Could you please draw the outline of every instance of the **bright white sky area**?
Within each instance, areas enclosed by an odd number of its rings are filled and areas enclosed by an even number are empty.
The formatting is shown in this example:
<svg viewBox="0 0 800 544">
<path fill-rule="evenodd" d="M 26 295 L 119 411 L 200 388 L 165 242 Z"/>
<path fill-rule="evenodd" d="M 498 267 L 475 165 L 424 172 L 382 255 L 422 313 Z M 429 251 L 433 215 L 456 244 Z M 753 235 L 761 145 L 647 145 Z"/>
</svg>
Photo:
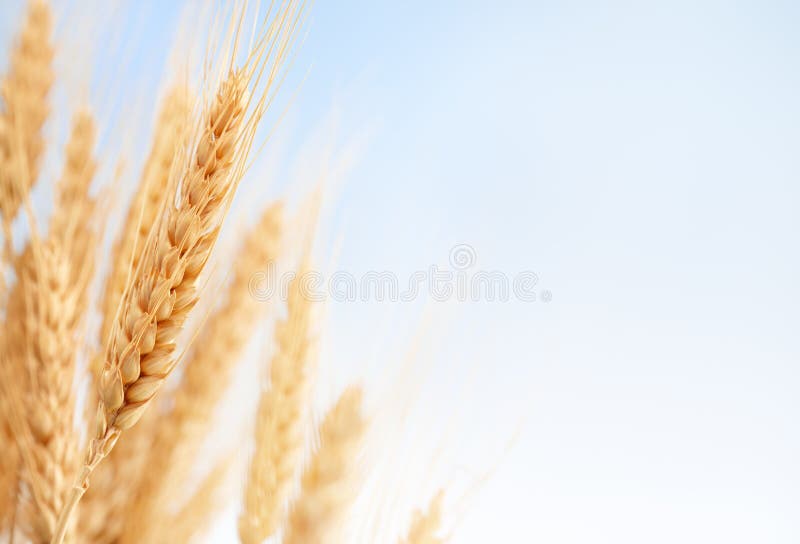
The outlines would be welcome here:
<svg viewBox="0 0 800 544">
<path fill-rule="evenodd" d="M 338 2 L 316 1 L 285 92 L 297 94 L 274 140 L 262 150 L 295 162 L 320 126 L 336 149 L 356 149 L 326 205 L 318 247 L 325 267 L 359 276 L 369 271 L 392 271 L 403 287 L 415 271 L 448 266 L 451 248 L 467 243 L 478 257 L 471 271 L 536 272 L 538 301 L 436 303 L 422 294 L 413 302 L 330 302 L 327 311 L 320 389 L 327 400 L 347 381 L 363 376 L 374 407 L 392 390 L 391 375 L 416 344 L 425 374 L 409 425 L 421 449 L 447 444 L 448 453 L 436 459 L 436 483 L 452 484 L 450 526 L 455 544 L 509 542 L 553 544 L 794 543 L 800 541 L 800 342 L 800 254 L 797 250 L 800 231 L 800 4 L 788 1 Z M 170 6 L 157 18 L 156 2 L 122 2 L 136 32 L 127 78 L 152 94 L 179 10 Z M 423 471 L 411 469 L 398 492 L 424 503 L 433 490 Z M 10 0 L 0 6 L 0 30 L 5 47 L 20 1 Z M 253 181 L 243 193 L 266 202 L 292 180 L 282 179 L 262 191 Z M 233 540 L 233 514 L 220 522 L 212 541 Z M 392 468 L 396 474 L 407 468 L 403 457 Z M 63 10 L 74 15 L 82 4 L 76 1 Z"/>
</svg>

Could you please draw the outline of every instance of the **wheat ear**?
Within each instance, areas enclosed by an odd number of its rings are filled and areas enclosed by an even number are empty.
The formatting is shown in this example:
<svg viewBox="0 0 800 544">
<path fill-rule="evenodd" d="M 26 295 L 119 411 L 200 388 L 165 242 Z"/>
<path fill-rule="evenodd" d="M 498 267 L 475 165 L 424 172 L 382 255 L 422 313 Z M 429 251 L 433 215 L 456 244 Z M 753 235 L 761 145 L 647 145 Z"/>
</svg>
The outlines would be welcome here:
<svg viewBox="0 0 800 544">
<path fill-rule="evenodd" d="M 77 435 L 73 427 L 74 398 L 72 388 L 77 348 L 76 330 L 81 316 L 77 306 L 77 292 L 70 280 L 69 256 L 58 243 L 48 242 L 32 246 L 31 258 L 23 269 L 20 281 L 25 290 L 26 313 L 25 330 L 25 366 L 30 370 L 25 417 L 27 428 L 32 438 L 22 452 L 23 457 L 27 457 L 27 470 L 23 471 L 23 481 L 33 493 L 32 511 L 26 516 L 26 531 L 36 542 L 48 542 L 54 534 L 57 516 L 69 493 L 77 458 Z"/>
<path fill-rule="evenodd" d="M 202 327 L 184 364 L 184 373 L 173 399 L 174 407 L 159 423 L 148 458 L 148 470 L 143 473 L 137 496 L 136 506 L 128 520 L 137 526 L 156 530 L 166 524 L 164 506 L 174 502 L 172 494 L 184 483 L 203 438 L 208 430 L 215 409 L 228 384 L 231 371 L 257 324 L 263 305 L 250 290 L 250 283 L 257 272 L 274 266 L 278 256 L 282 222 L 282 204 L 274 204 L 263 213 L 258 224 L 247 234 L 235 258 L 233 275 L 224 302 L 210 317 Z M 142 538 L 142 531 L 132 531 L 126 533 Z"/>
<path fill-rule="evenodd" d="M 292 506 L 285 530 L 283 544 L 306 544 L 312 542 L 331 542 L 346 518 L 348 509 L 355 495 L 354 478 L 359 461 L 359 452 L 367 423 L 361 414 L 362 392 L 360 388 L 350 387 L 342 394 L 334 407 L 328 412 L 319 428 L 319 446 L 303 475 L 300 494 Z"/>
<path fill-rule="evenodd" d="M 58 245 L 65 248 L 69 259 L 70 279 L 80 291 L 79 308 L 82 312 L 86 305 L 86 292 L 94 270 L 94 252 L 98 239 L 97 226 L 92 224 L 92 219 L 95 215 L 96 202 L 90 194 L 90 188 L 97 166 L 93 153 L 96 137 L 96 126 L 90 111 L 84 110 L 75 114 L 69 138 L 65 150 L 65 159 L 62 175 L 56 186 L 56 203 L 49 229 L 50 238 L 58 241 Z"/>
<path fill-rule="evenodd" d="M 96 137 L 96 127 L 91 113 L 87 109 L 74 114 L 71 130 L 65 150 L 65 160 L 62 175 L 56 186 L 56 205 L 50 225 L 50 235 L 58 237 L 69 243 L 69 257 L 77 262 L 86 258 L 86 242 L 71 240 L 75 235 L 80 236 L 87 218 L 93 214 L 95 204 L 90 195 L 90 186 L 97 167 L 92 155 Z"/>
<path fill-rule="evenodd" d="M 444 494 L 440 491 L 433 499 L 428 506 L 426 511 L 420 511 L 415 512 L 407 533 L 406 537 L 400 541 L 400 544 L 443 544 L 445 540 L 437 536 L 441 529 L 442 505 Z"/>
<path fill-rule="evenodd" d="M 48 94 L 53 81 L 52 60 L 53 56 L 52 35 L 52 14 L 49 6 L 44 0 L 31 0 L 28 5 L 25 22 L 11 53 L 9 73 L 0 83 L 0 93 L 5 102 L 6 110 L 2 114 L 6 128 L 3 132 L 6 140 L 0 147 L 3 168 L 0 172 L 0 211 L 7 235 L 10 230 L 9 225 L 16 216 L 22 202 L 37 178 L 40 158 L 44 147 L 41 129 L 49 114 Z"/>
<path fill-rule="evenodd" d="M 159 542 L 187 543 L 209 526 L 216 512 L 222 503 L 222 499 L 224 495 L 222 488 L 230 469 L 230 459 L 226 457 L 216 464 L 209 474 L 205 476 L 196 490 L 190 498 L 165 526 L 161 527 L 161 537 Z M 134 538 L 133 541 L 141 541 Z"/>
<path fill-rule="evenodd" d="M 301 279 L 307 268 L 304 264 L 300 270 L 300 276 L 291 282 L 288 297 L 288 314 L 286 320 L 277 324 L 275 335 L 276 351 L 271 361 L 269 373 L 270 381 L 269 388 L 261 394 L 256 416 L 255 446 L 244 494 L 244 508 L 238 523 L 239 540 L 244 544 L 256 544 L 264 541 L 279 529 L 285 514 L 285 509 L 303 453 L 305 410 L 307 403 L 311 353 L 310 329 L 311 313 L 311 300 L 301 289 Z"/>
<path fill-rule="evenodd" d="M 245 169 L 255 130 L 268 104 L 269 92 L 281 71 L 302 9 L 290 0 L 275 17 L 255 46 L 242 70 L 230 70 L 214 97 L 201 114 L 190 153 L 173 168 L 170 177 L 170 198 L 146 242 L 141 261 L 131 275 L 118 308 L 114 326 L 106 344 L 94 436 L 89 445 L 83 467 L 67 503 L 60 513 L 53 544 L 61 544 L 77 505 L 89 485 L 91 473 L 113 448 L 121 433 L 137 422 L 177 362 L 176 339 L 197 299 L 196 286 L 216 240 L 222 220 Z M 258 85 L 269 63 L 264 93 L 256 100 L 250 115 L 245 115 L 250 105 L 248 84 Z"/>
<path fill-rule="evenodd" d="M 103 345 L 109 335 L 115 319 L 117 307 L 124 293 L 129 271 L 136 270 L 149 234 L 166 202 L 170 172 L 179 153 L 179 147 L 185 140 L 190 111 L 190 99 L 183 87 L 175 86 L 167 93 L 163 101 L 155 125 L 152 144 L 137 187 L 111 254 L 111 269 L 106 279 L 101 305 L 101 326 L 100 340 Z M 80 512 L 79 533 L 83 540 L 97 543 L 117 541 L 122 533 L 125 513 L 134 503 L 135 485 L 120 486 L 115 479 L 122 473 L 131 484 L 138 482 L 151 448 L 156 417 L 145 417 L 114 449 L 98 471 Z M 92 357 L 91 377 L 97 380 L 102 369 L 103 357 Z"/>
<path fill-rule="evenodd" d="M 202 118 L 197 143 L 179 173 L 174 202 L 169 202 L 145 245 L 142 260 L 133 272 L 117 312 L 117 318 L 107 344 L 102 376 L 99 385 L 100 397 L 94 437 L 90 443 L 82 473 L 62 514 L 54 543 L 60 543 L 72 512 L 86 489 L 91 472 L 112 449 L 121 432 L 131 427 L 137 422 L 176 363 L 176 339 L 197 299 L 196 285 L 216 240 L 219 227 L 241 175 L 252 138 L 254 122 L 246 123 L 245 114 L 248 103 L 247 85 L 253 72 L 230 72 Z"/>
<path fill-rule="evenodd" d="M 94 437 L 90 443 L 83 472 L 65 512 L 69 515 L 88 485 L 88 477 L 100 461 L 109 454 L 121 432 L 131 427 L 137 422 L 176 363 L 176 339 L 197 299 L 196 284 L 214 244 L 222 218 L 238 179 L 236 161 L 247 102 L 247 79 L 243 73 L 231 73 L 221 87 L 213 103 L 204 116 L 200 138 L 182 173 L 174 203 L 169 203 L 146 244 L 141 262 L 133 273 L 117 313 L 117 318 L 108 341 L 100 384 L 100 397 Z"/>
</svg>

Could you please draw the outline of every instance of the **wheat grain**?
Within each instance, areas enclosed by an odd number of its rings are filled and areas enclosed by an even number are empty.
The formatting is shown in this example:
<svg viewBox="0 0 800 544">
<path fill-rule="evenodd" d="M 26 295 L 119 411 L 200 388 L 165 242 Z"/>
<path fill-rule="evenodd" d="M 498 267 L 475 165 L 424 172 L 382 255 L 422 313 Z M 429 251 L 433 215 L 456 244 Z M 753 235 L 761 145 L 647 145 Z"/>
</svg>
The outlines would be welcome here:
<svg viewBox="0 0 800 544">
<path fill-rule="evenodd" d="M 192 347 L 192 351 L 187 359 L 181 383 L 174 396 L 174 408 L 160 423 L 148 459 L 148 467 L 139 486 L 136 506 L 128 519 L 130 523 L 154 531 L 165 525 L 165 505 L 175 502 L 172 494 L 185 482 L 187 472 L 196 457 L 197 450 L 210 425 L 213 412 L 229 381 L 230 372 L 258 322 L 258 315 L 264 305 L 250 293 L 250 282 L 256 272 L 273 266 L 278 255 L 282 217 L 282 205 L 276 204 L 263 213 L 259 222 L 245 238 L 234 261 L 234 274 L 224 302 L 205 323 Z M 133 534 L 145 539 L 140 530 Z"/>
<path fill-rule="evenodd" d="M 51 43 L 52 17 L 49 5 L 44 0 L 32 0 L 28 5 L 25 22 L 11 53 L 9 72 L 0 84 L 0 93 L 5 102 L 6 109 L 3 113 L 5 141 L 0 147 L 3 168 L 0 172 L 0 211 L 7 235 L 10 230 L 8 226 L 17 214 L 21 203 L 33 185 L 38 175 L 39 161 L 44 147 L 41 130 L 49 114 L 48 94 L 53 80 L 52 60 L 53 56 L 53 47 Z"/>
<path fill-rule="evenodd" d="M 319 428 L 319 446 L 303 475 L 300 495 L 292 505 L 286 526 L 283 544 L 301 544 L 336 541 L 335 536 L 346 518 L 348 509 L 355 495 L 354 484 L 355 469 L 358 465 L 359 452 L 366 424 L 361 412 L 362 393 L 360 388 L 350 387 L 342 394 L 334 407 L 328 412 Z"/>
<path fill-rule="evenodd" d="M 304 265 L 300 269 L 299 277 L 293 280 L 289 288 L 287 320 L 277 325 L 275 335 L 276 351 L 271 361 L 269 389 L 261 394 L 256 416 L 255 450 L 252 458 L 244 495 L 244 509 L 238 521 L 239 540 L 244 544 L 256 544 L 273 535 L 280 527 L 303 452 L 305 410 L 307 405 L 311 343 L 309 335 L 311 302 L 307 295 L 301 291 L 301 279 L 308 268 Z"/>
</svg>

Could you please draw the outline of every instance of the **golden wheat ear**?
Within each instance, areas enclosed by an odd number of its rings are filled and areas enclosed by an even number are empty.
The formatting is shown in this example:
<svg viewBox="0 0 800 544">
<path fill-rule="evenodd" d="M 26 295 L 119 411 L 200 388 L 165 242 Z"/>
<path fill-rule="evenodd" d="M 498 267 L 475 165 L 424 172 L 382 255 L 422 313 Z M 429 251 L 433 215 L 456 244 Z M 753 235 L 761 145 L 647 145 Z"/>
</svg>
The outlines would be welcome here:
<svg viewBox="0 0 800 544">
<path fill-rule="evenodd" d="M 97 466 L 112 450 L 121 433 L 136 424 L 176 364 L 179 356 L 176 341 L 190 312 L 196 303 L 200 276 L 210 256 L 225 214 L 246 167 L 256 128 L 265 111 L 269 84 L 285 60 L 297 17 L 297 4 L 290 1 L 283 5 L 263 39 L 258 40 L 255 51 L 242 68 L 227 72 L 213 97 L 202 110 L 192 132 L 193 139 L 170 176 L 168 201 L 145 245 L 141 260 L 129 279 L 115 315 L 115 322 L 107 342 L 99 385 L 99 403 L 95 427 L 81 474 L 59 518 L 54 544 L 62 543 L 74 510 L 89 485 L 89 477 Z M 268 89 L 251 102 L 251 89 L 256 85 L 269 63 Z"/>
<path fill-rule="evenodd" d="M 52 14 L 49 5 L 44 0 L 31 0 L 28 5 L 23 27 L 11 51 L 9 72 L 0 84 L 0 93 L 5 104 L 5 110 L 0 115 L 3 128 L 0 132 L 0 158 L 4 167 L 0 172 L 0 211 L 7 239 L 10 234 L 10 225 L 18 213 L 21 204 L 37 179 L 40 161 L 44 146 L 41 130 L 49 114 L 48 94 L 54 78 L 52 66 L 53 53 L 52 36 Z"/>
<path fill-rule="evenodd" d="M 405 538 L 401 539 L 399 544 L 442 544 L 446 541 L 444 538 L 437 536 L 441 530 L 442 505 L 444 497 L 444 493 L 441 490 L 432 500 L 425 511 L 419 510 L 415 512 Z"/>
<path fill-rule="evenodd" d="M 159 422 L 151 448 L 147 455 L 147 467 L 138 486 L 137 499 L 128 518 L 132 530 L 122 532 L 147 540 L 144 536 L 157 540 L 156 532 L 165 528 L 168 523 L 168 506 L 175 503 L 177 493 L 186 483 L 203 440 L 211 426 L 214 412 L 229 383 L 231 374 L 252 333 L 258 324 L 265 305 L 250 290 L 250 283 L 256 273 L 273 268 L 279 255 L 283 216 L 283 207 L 279 202 L 265 210 L 259 221 L 246 235 L 234 259 L 233 274 L 223 302 L 202 326 L 185 361 L 183 376 L 170 400 L 173 407 Z M 141 529 L 133 531 L 133 524 Z"/>
<path fill-rule="evenodd" d="M 291 506 L 291 510 L 284 531 L 283 544 L 305 544 L 311 542 L 335 542 L 338 534 L 347 518 L 348 511 L 356 495 L 356 478 L 361 446 L 367 424 L 362 412 L 362 390 L 357 387 L 350 387 L 344 391 L 334 406 L 326 415 L 319 428 L 319 445 L 302 477 L 300 494 Z"/>
<path fill-rule="evenodd" d="M 301 288 L 301 281 L 308 268 L 307 264 L 302 264 L 297 277 L 290 283 L 288 295 L 288 313 L 285 320 L 277 324 L 275 334 L 276 349 L 269 366 L 270 385 L 260 396 L 256 415 L 255 444 L 244 495 L 244 507 L 237 526 L 242 544 L 259 544 L 276 533 L 284 519 L 287 504 L 302 458 L 309 384 L 309 375 L 311 371 L 312 345 L 310 334 L 311 316 L 311 301 Z"/>
<path fill-rule="evenodd" d="M 94 272 L 95 253 L 99 236 L 99 226 L 95 224 L 97 203 L 90 193 L 91 186 L 97 167 L 93 154 L 96 138 L 96 126 L 92 114 L 86 109 L 75 114 L 65 151 L 64 165 L 61 177 L 56 185 L 56 199 L 54 211 L 48 231 L 50 239 L 55 240 L 67 252 L 70 279 L 79 293 L 78 302 L 81 313 L 85 312 L 87 304 L 88 288 Z"/>
<path fill-rule="evenodd" d="M 170 172 L 179 154 L 180 147 L 187 139 L 187 125 L 190 119 L 191 101 L 188 91 L 181 86 L 172 86 L 164 96 L 154 128 L 151 147 L 137 187 L 111 252 L 110 270 L 106 278 L 100 304 L 101 315 L 100 344 L 104 345 L 114 324 L 116 313 L 130 273 L 137 268 L 150 232 L 166 203 Z M 79 513 L 78 532 L 82 540 L 90 543 L 117 542 L 122 533 L 125 512 L 130 511 L 135 501 L 136 485 L 147 461 L 157 421 L 157 417 L 146 417 L 114 449 L 98 471 Z M 103 358 L 99 353 L 90 360 L 90 377 L 96 386 L 102 370 Z M 87 402 L 93 416 L 98 400 L 94 386 Z M 128 485 L 119 485 L 118 476 L 124 474 Z"/>
<path fill-rule="evenodd" d="M 42 242 L 36 232 L 16 264 L 17 280 L 11 295 L 6 333 L 14 334 L 14 362 L 24 373 L 16 383 L 24 390 L 20 413 L 27 439 L 18 442 L 24 469 L 21 473 L 21 490 L 25 496 L 20 523 L 22 531 L 36 541 L 49 541 L 55 529 L 56 518 L 69 493 L 78 457 L 78 434 L 74 428 L 74 394 L 72 389 L 78 352 L 78 332 L 84 316 L 85 282 L 80 279 L 88 268 L 83 261 L 87 255 L 76 256 L 73 252 L 80 245 L 87 252 L 92 243 L 85 228 L 79 233 L 67 223 L 89 213 L 88 185 L 95 169 L 91 156 L 94 139 L 94 121 L 88 113 L 77 114 L 67 142 L 63 174 L 57 185 L 59 191 L 49 237 Z M 77 215 L 71 215 L 68 210 L 76 210 Z"/>
<path fill-rule="evenodd" d="M 74 377 L 77 348 L 77 328 L 81 316 L 77 300 L 79 295 L 70 279 L 69 255 L 60 244 L 49 241 L 41 245 L 33 244 L 20 280 L 25 295 L 24 354 L 23 363 L 30 375 L 26 393 L 24 419 L 31 440 L 21 442 L 23 462 L 22 483 L 33 499 L 26 505 L 22 519 L 24 532 L 34 541 L 47 542 L 53 537 L 58 513 L 65 503 L 69 494 L 78 458 L 78 436 L 74 428 L 74 395 L 72 385 Z"/>
<path fill-rule="evenodd" d="M 104 345 L 113 326 L 119 302 L 124 294 L 129 273 L 138 266 L 151 228 L 166 204 L 170 172 L 179 153 L 180 146 L 187 138 L 186 129 L 190 118 L 191 100 L 187 91 L 181 86 L 172 86 L 164 96 L 154 128 L 152 144 L 131 202 L 111 252 L 111 264 L 102 294 L 100 305 L 101 315 L 100 344 Z M 88 542 L 115 542 L 122 532 L 124 513 L 133 504 L 135 487 L 147 459 L 147 451 L 151 448 L 156 417 L 146 417 L 113 451 L 96 475 L 79 513 L 78 530 L 81 538 Z M 93 384 L 87 400 L 87 411 L 93 416 L 97 408 L 96 385 L 99 381 L 103 360 L 102 354 L 96 354 L 90 361 L 90 377 Z M 123 479 L 132 483 L 124 486 L 118 484 Z"/>
<path fill-rule="evenodd" d="M 235 180 L 231 168 L 237 155 L 235 143 L 240 139 L 246 103 L 246 81 L 236 73 L 232 73 L 203 119 L 203 134 L 184 170 L 176 203 L 168 205 L 146 247 L 141 261 L 132 276 L 121 302 L 108 344 L 100 384 L 100 400 L 95 433 L 86 462 L 86 475 L 110 452 L 120 433 L 136 423 L 176 363 L 176 339 L 197 299 L 196 285 L 215 241 L 225 208 Z"/>
</svg>

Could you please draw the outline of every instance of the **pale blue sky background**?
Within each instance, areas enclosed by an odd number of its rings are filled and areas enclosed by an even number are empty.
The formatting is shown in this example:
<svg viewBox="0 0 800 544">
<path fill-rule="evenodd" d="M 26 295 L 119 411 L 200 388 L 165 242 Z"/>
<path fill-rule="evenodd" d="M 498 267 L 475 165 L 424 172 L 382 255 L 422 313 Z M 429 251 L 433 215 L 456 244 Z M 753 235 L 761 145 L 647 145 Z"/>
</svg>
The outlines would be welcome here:
<svg viewBox="0 0 800 544">
<path fill-rule="evenodd" d="M 477 493 L 457 527 L 454 543 L 792 543 L 800 540 L 800 370 L 798 366 L 800 189 L 800 5 L 776 1 L 564 2 L 316 2 L 296 68 L 300 76 L 313 65 L 287 120 L 287 155 L 335 108 L 339 113 L 339 133 L 347 137 L 368 128 L 369 140 L 340 189 L 326 222 L 327 241 L 342 240 L 335 267 L 351 271 L 394 270 L 402 278 L 433 263 L 446 263 L 450 246 L 466 242 L 476 249 L 481 267 L 514 273 L 530 268 L 553 294 L 553 302 L 457 304 L 439 341 L 429 382 L 439 391 L 438 411 L 455 413 L 466 449 L 456 463 L 465 474 L 484 471 L 498 456 L 474 460 L 522 431 Z M 338 362 L 367 359 L 376 333 L 408 339 L 418 327 L 416 305 L 332 304 L 328 345 Z M 132 57 L 154 59 L 167 47 L 167 24 L 148 17 L 153 5 L 129 7 L 151 44 Z M 13 0 L 0 9 L 4 45 L 19 1 Z M 156 80 L 161 68 L 147 61 L 138 77 Z M 382 354 L 395 359 L 402 340 L 388 340 Z M 459 396 L 467 383 L 469 403 Z"/>
</svg>

